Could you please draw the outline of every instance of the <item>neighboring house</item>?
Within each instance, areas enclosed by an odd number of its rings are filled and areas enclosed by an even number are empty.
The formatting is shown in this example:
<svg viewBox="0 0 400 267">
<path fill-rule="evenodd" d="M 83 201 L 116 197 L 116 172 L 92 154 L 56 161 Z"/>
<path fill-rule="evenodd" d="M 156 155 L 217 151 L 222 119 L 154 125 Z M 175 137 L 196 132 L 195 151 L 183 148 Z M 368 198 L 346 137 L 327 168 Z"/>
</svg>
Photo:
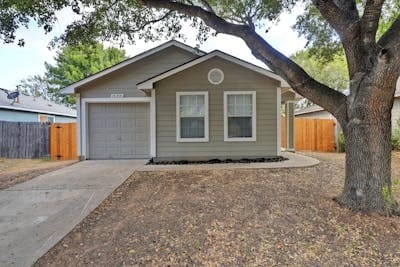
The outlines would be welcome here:
<svg viewBox="0 0 400 267">
<path fill-rule="evenodd" d="M 36 97 L 20 94 L 16 101 L 14 102 L 8 99 L 7 95 L 4 91 L 0 91 L 0 121 L 29 122 L 55 122 L 59 123 L 72 122 L 76 122 L 76 111 L 64 106 L 44 99 L 40 97 Z"/>
<path fill-rule="evenodd" d="M 77 99 L 78 121 L 78 153 L 84 159 L 137 158 L 152 158 L 156 160 L 169 160 L 190 159 L 274 157 L 280 155 L 280 127 L 281 103 L 285 104 L 292 119 L 288 120 L 289 132 L 293 129 L 294 100 L 298 97 L 280 77 L 274 73 L 219 51 L 206 53 L 176 41 L 170 41 L 64 88 L 61 93 L 75 95 Z"/>
<path fill-rule="evenodd" d="M 295 111 L 295 117 L 304 118 L 311 118 L 328 119 L 332 119 L 338 124 L 336 119 L 332 114 L 325 110 L 321 107 L 317 105 L 314 105 L 298 110 Z M 400 76 L 397 82 L 394 101 L 392 111 L 392 131 L 397 125 L 397 120 L 400 119 Z"/>
<path fill-rule="evenodd" d="M 332 119 L 336 121 L 335 117 L 330 113 L 319 106 L 314 104 L 312 104 L 312 105 L 295 111 L 295 117 L 298 118 L 308 118 L 327 119 Z"/>
</svg>

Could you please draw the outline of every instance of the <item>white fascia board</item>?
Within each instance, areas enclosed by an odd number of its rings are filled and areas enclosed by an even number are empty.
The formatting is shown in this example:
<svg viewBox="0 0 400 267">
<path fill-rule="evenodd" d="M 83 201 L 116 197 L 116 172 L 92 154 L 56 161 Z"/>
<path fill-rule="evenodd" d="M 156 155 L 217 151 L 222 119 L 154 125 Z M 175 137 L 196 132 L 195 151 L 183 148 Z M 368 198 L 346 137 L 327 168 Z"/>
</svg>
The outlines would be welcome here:
<svg viewBox="0 0 400 267">
<path fill-rule="evenodd" d="M 76 118 L 77 116 L 75 115 L 63 113 L 49 111 L 32 109 L 16 107 L 4 106 L 0 105 L 0 109 L 6 109 L 11 110 L 24 111 L 34 113 L 39 113 L 49 115 L 55 115 L 69 117 Z"/>
<path fill-rule="evenodd" d="M 161 74 L 141 83 L 137 84 L 137 88 L 140 90 L 150 90 L 154 88 L 154 83 L 173 75 L 184 70 L 194 66 L 203 62 L 211 58 L 216 56 L 239 65 L 246 68 L 254 71 L 261 74 L 280 82 L 282 87 L 289 87 L 289 85 L 278 75 L 267 70 L 257 66 L 234 57 L 230 55 L 224 53 L 220 51 L 215 51 L 206 55 L 194 60 L 180 66 L 171 70 Z"/>
<path fill-rule="evenodd" d="M 140 54 L 111 67 L 97 73 L 77 82 L 70 85 L 60 90 L 61 94 L 74 94 L 76 88 L 106 75 L 124 67 L 133 63 L 165 49 L 172 46 L 175 46 L 192 53 L 202 56 L 205 54 L 203 51 L 197 50 L 191 47 L 177 41 L 172 40 L 154 48 L 144 52 Z"/>
</svg>

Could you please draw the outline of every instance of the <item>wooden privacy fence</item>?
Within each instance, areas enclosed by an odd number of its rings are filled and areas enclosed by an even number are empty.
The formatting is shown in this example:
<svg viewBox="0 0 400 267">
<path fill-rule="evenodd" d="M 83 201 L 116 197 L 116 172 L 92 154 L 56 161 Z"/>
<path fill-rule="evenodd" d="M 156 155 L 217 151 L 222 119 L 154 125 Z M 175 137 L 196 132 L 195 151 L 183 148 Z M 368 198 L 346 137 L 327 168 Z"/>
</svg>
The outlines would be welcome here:
<svg viewBox="0 0 400 267">
<path fill-rule="evenodd" d="M 50 154 L 52 160 L 70 160 L 77 159 L 77 136 L 76 123 L 56 123 L 51 125 L 50 130 Z"/>
<path fill-rule="evenodd" d="M 328 119 L 295 118 L 295 126 L 294 130 L 295 138 L 295 150 L 313 151 L 320 152 L 332 152 L 336 151 L 335 138 L 335 121 Z M 286 147 L 286 127 L 285 118 L 283 117 L 281 121 L 281 143 L 282 147 Z"/>
<path fill-rule="evenodd" d="M 30 122 L 16 122 L 0 121 L 0 157 L 11 158 L 35 158 L 48 157 L 49 153 L 49 129 L 50 125 L 46 123 Z"/>
<path fill-rule="evenodd" d="M 49 157 L 53 160 L 68 160 L 77 159 L 77 140 L 76 123 L 58 123 L 52 124 L 37 122 L 12 122 L 0 121 L 0 157 L 9 158 L 40 158 Z"/>
</svg>

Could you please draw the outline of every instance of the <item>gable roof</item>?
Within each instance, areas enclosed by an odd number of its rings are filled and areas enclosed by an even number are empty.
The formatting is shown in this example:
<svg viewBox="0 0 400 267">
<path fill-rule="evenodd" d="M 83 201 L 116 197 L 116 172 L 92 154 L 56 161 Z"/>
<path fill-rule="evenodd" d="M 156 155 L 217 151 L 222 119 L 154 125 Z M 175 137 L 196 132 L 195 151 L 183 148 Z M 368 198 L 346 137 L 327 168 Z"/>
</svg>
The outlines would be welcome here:
<svg viewBox="0 0 400 267">
<path fill-rule="evenodd" d="M 92 75 L 74 83 L 62 89 L 61 92 L 63 94 L 70 94 L 74 93 L 76 88 L 108 74 L 147 57 L 158 52 L 173 46 L 177 47 L 189 52 L 197 55 L 202 56 L 207 53 L 202 51 L 175 40 L 171 40 L 154 48 L 148 50 L 135 56 L 125 60 L 115 65 L 105 69 Z"/>
<path fill-rule="evenodd" d="M 177 73 L 194 66 L 201 63 L 214 57 L 218 57 L 239 65 L 243 67 L 251 70 L 271 78 L 280 82 L 282 87 L 289 87 L 289 85 L 278 75 L 273 72 L 250 63 L 228 54 L 218 50 L 214 50 L 208 54 L 188 62 L 148 79 L 137 84 L 137 88 L 140 90 L 148 90 L 153 89 L 154 83 L 171 76 Z"/>
<path fill-rule="evenodd" d="M 19 95 L 19 102 L 15 102 L 12 106 L 10 101 L 5 93 L 0 91 L 0 109 L 4 109 L 22 111 L 35 113 L 39 113 L 63 116 L 76 118 L 76 111 L 63 105 L 58 104 L 54 102 L 46 100 L 40 97 L 29 96 L 22 94 Z"/>
</svg>

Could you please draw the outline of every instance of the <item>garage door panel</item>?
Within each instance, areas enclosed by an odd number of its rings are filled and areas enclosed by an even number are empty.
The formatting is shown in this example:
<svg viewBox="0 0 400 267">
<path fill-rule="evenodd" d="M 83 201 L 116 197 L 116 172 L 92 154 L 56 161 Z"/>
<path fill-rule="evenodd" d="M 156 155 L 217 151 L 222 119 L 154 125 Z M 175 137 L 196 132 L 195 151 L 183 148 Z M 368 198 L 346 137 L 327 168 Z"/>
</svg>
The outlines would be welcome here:
<svg viewBox="0 0 400 267">
<path fill-rule="evenodd" d="M 89 143 L 89 158 L 96 159 L 141 158 L 148 158 L 150 153 L 150 144 L 149 140 L 150 134 L 149 127 L 150 113 L 149 104 L 145 103 L 114 103 L 100 104 L 89 104 Z"/>
<path fill-rule="evenodd" d="M 135 125 L 135 121 L 132 121 L 132 119 L 126 118 L 120 120 L 120 125 L 121 129 L 126 129 L 131 130 Z"/>
<path fill-rule="evenodd" d="M 144 119 L 139 119 L 135 121 L 135 126 L 138 127 L 143 127 L 147 126 L 148 122 Z"/>
<path fill-rule="evenodd" d="M 146 135 L 144 134 L 136 134 L 135 138 L 134 136 L 134 141 L 138 141 L 143 143 L 147 143 L 148 139 Z"/>
<path fill-rule="evenodd" d="M 137 145 L 134 143 L 135 139 L 135 135 L 132 133 L 126 132 L 128 133 L 121 133 L 121 141 L 124 142 L 129 142 L 127 143 L 126 144 L 126 145 L 133 146 Z"/>
</svg>

